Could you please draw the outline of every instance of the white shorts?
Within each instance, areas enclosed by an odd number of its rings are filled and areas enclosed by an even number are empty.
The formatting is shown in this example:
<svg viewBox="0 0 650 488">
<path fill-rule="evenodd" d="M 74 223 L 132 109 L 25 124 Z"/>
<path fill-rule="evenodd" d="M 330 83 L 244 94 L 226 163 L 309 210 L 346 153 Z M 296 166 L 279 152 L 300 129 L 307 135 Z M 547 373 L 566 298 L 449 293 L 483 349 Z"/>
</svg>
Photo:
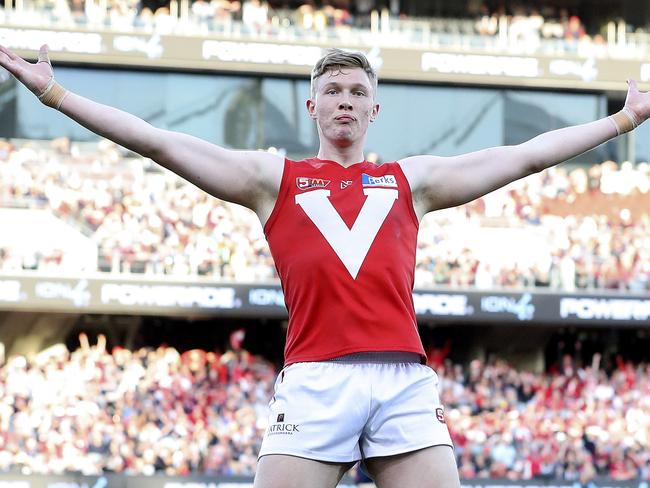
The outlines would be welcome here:
<svg viewBox="0 0 650 488">
<path fill-rule="evenodd" d="M 292 455 L 316 460 L 345 463 L 367 458 L 399 454 L 437 445 L 452 445 L 437 389 L 438 377 L 430 367 L 414 362 L 382 362 L 388 360 L 418 360 L 416 355 L 406 353 L 372 353 L 380 359 L 369 363 L 366 355 L 363 362 L 357 362 L 363 353 L 335 361 L 295 363 L 281 371 L 275 383 L 275 393 L 269 405 L 271 412 L 259 455 L 280 454 Z"/>
</svg>

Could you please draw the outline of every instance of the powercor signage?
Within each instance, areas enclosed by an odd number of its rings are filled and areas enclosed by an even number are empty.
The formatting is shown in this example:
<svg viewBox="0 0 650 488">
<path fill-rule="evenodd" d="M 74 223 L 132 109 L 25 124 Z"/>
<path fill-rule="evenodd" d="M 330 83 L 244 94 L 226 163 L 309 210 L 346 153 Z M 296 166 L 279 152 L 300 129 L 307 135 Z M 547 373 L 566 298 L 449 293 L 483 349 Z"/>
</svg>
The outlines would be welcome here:
<svg viewBox="0 0 650 488">
<path fill-rule="evenodd" d="M 103 38 L 103 34 L 92 32 L 74 32 L 27 28 L 0 28 L 0 43 L 12 49 L 21 50 L 38 51 L 41 45 L 48 44 L 50 52 L 65 52 L 81 54 L 98 54 L 102 53 L 104 49 L 102 45 Z"/>
<path fill-rule="evenodd" d="M 279 284 L 219 283 L 206 279 L 175 281 L 166 276 L 156 279 L 146 278 L 135 275 L 118 276 L 97 274 L 74 277 L 49 277 L 31 273 L 17 276 L 0 276 L 0 310 L 56 311 L 94 313 L 177 315 L 193 314 L 271 318 L 283 318 L 287 316 L 282 290 Z M 650 326 L 650 296 L 582 293 L 562 294 L 541 289 L 522 292 L 497 290 L 485 291 L 438 288 L 434 289 L 416 289 L 413 293 L 414 308 L 418 319 L 446 322 L 473 322 L 513 324 L 585 324 Z"/>
<path fill-rule="evenodd" d="M 308 76 L 314 63 L 331 44 L 303 41 L 276 41 L 249 38 L 240 35 L 235 39 L 226 35 L 200 37 L 133 32 L 125 33 L 106 31 L 97 32 L 30 28 L 26 27 L 0 27 L 0 43 L 27 57 L 34 57 L 41 44 L 48 43 L 54 63 L 68 62 L 78 64 L 134 66 L 138 68 L 155 67 L 209 71 Z M 399 81 L 460 82 L 470 84 L 602 90 L 626 90 L 624 80 L 628 77 L 650 82 L 650 64 L 641 59 L 594 57 L 587 58 L 569 54 L 555 56 L 531 55 L 521 56 L 457 48 L 432 49 L 381 47 L 381 43 L 372 48 L 352 44 L 348 45 L 341 43 L 337 47 L 364 51 L 384 79 Z"/>
<path fill-rule="evenodd" d="M 601 320 L 622 321 L 639 321 L 646 322 L 650 320 L 650 299 L 613 298 L 609 297 L 567 297 L 560 300 L 560 316 L 564 319 L 570 318 L 585 321 Z"/>
</svg>

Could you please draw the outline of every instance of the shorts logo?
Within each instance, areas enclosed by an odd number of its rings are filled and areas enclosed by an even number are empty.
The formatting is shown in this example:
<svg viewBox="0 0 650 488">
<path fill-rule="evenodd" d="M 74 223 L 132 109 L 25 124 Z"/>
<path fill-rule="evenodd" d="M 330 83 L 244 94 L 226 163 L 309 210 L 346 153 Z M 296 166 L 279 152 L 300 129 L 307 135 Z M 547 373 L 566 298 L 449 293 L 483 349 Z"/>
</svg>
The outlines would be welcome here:
<svg viewBox="0 0 650 488">
<path fill-rule="evenodd" d="M 397 188 L 397 183 L 396 179 L 394 175 L 387 175 L 376 177 L 363 173 L 362 176 L 362 186 L 366 188 L 371 187 L 390 187 Z"/>
<path fill-rule="evenodd" d="M 443 408 L 436 408 L 435 413 L 437 420 L 441 422 L 442 423 L 446 423 L 445 417 L 444 416 L 444 412 Z"/>
<path fill-rule="evenodd" d="M 331 180 L 327 180 L 319 178 L 301 177 L 297 177 L 296 180 L 297 188 L 301 190 L 305 190 L 315 188 L 326 188 L 330 184 Z"/>
<path fill-rule="evenodd" d="M 295 433 L 299 433 L 299 424 L 293 424 L 277 423 L 268 426 L 267 433 L 266 431 L 267 436 L 278 435 L 292 435 Z"/>
<path fill-rule="evenodd" d="M 276 422 L 268 426 L 266 433 L 267 436 L 278 435 L 292 435 L 295 433 L 299 433 L 299 424 L 291 424 L 285 423 L 285 413 L 279 413 L 276 418 Z"/>
</svg>

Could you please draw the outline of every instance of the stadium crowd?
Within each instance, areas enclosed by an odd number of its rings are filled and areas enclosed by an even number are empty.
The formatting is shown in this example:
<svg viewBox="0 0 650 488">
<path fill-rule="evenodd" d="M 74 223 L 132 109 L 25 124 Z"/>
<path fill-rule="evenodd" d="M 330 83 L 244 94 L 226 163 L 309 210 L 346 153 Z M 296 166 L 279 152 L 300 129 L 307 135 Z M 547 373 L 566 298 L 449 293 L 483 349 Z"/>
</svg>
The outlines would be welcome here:
<svg viewBox="0 0 650 488">
<path fill-rule="evenodd" d="M 15 22 L 49 24 L 66 27 L 110 28 L 125 31 L 140 29 L 159 32 L 206 33 L 211 32 L 237 36 L 294 37 L 314 37 L 349 40 L 352 33 L 381 32 L 385 38 L 389 32 L 393 41 L 406 40 L 415 43 L 451 43 L 459 47 L 468 44 L 458 41 L 462 38 L 483 39 L 490 50 L 504 49 L 534 52 L 544 43 L 559 52 L 577 52 L 590 56 L 621 55 L 620 41 L 615 51 L 606 47 L 606 39 L 615 45 L 611 28 L 617 29 L 607 17 L 601 25 L 585 26 L 576 13 L 549 3 L 537 1 L 504 3 L 469 1 L 464 12 L 452 8 L 454 16 L 422 17 L 406 15 L 397 2 L 380 2 L 372 0 L 277 1 L 255 0 L 111 0 L 104 2 L 81 0 L 26 0 L 20 3 L 22 12 L 0 10 L 0 16 Z M 623 31 L 633 30 L 632 26 L 624 26 Z"/>
<path fill-rule="evenodd" d="M 92 271 L 187 276 L 249 282 L 274 280 L 278 277 L 260 225 L 253 213 L 243 208 L 218 201 L 148 161 L 131 157 L 107 140 L 91 146 L 72 144 L 65 138 L 42 144 L 32 141 L 6 141 L 0 143 L 0 207 L 44 208 L 89 236 L 99 250 L 99 260 L 89 268 L 75 257 L 75 250 L 60 248 L 30 250 L 30 246 L 5 246 L 0 236 L 0 272 L 45 271 Z M 587 168 L 554 168 L 515 183 L 467 205 L 430 214 L 420 225 L 415 283 L 421 287 L 442 285 L 456 287 L 546 287 L 571 291 L 577 289 L 617 289 L 639 292 L 650 290 L 650 214 L 645 203 L 650 189 L 650 165 L 606 162 Z"/>
<path fill-rule="evenodd" d="M 565 356 L 560 370 L 542 375 L 517 370 L 502 360 L 485 363 L 475 359 L 466 368 L 448 363 L 440 367 L 442 401 L 448 408 L 448 419 L 455 445 L 461 478 L 556 479 L 578 482 L 598 476 L 619 480 L 650 479 L 650 365 L 625 362 L 619 358 L 610 375 L 599 367 L 600 356 L 596 353 L 592 365 L 584 366 L 577 364 L 571 356 Z"/>
<path fill-rule="evenodd" d="M 181 354 L 169 347 L 131 351 L 121 348 L 106 351 L 104 338 L 100 336 L 97 345 L 89 346 L 86 336 L 79 337 L 82 346 L 71 353 L 62 345 L 54 346 L 30 359 L 15 356 L 0 368 L 0 471 L 17 470 L 25 474 L 74 472 L 89 474 L 108 472 L 151 475 L 155 473 L 182 475 L 199 472 L 211 475 L 253 475 L 256 464 L 256 455 L 266 423 L 266 413 L 276 372 L 270 363 L 243 350 L 230 350 L 222 354 L 195 350 Z"/>
<path fill-rule="evenodd" d="M 241 348 L 241 342 L 223 353 L 193 350 L 180 353 L 172 347 L 145 348 L 133 351 L 117 347 L 109 351 L 102 335 L 94 346 L 81 334 L 80 347 L 71 352 L 59 344 L 30 357 L 15 356 L 0 366 L 0 471 L 17 470 L 27 474 L 76 472 L 89 475 L 103 473 L 187 475 L 194 472 L 215 475 L 253 475 L 256 465 L 256 456 L 268 418 L 267 406 L 277 372 L 273 365 Z M 585 475 L 597 475 L 619 480 L 650 480 L 650 365 L 625 362 L 620 359 L 609 372 L 599 364 L 598 354 L 587 367 L 566 356 L 561 367 L 543 374 L 519 370 L 502 360 L 484 362 L 476 359 L 465 367 L 445 359 L 436 365 L 440 379 L 440 390 L 463 478 L 556 479 L 574 481 Z"/>
</svg>

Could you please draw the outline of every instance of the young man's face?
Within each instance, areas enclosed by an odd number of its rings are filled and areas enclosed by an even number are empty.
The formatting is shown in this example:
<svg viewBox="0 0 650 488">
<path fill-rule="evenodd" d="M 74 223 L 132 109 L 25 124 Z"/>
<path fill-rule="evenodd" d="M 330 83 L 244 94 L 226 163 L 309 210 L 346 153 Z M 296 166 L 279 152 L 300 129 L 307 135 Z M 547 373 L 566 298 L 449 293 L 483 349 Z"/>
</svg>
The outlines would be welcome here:
<svg viewBox="0 0 650 488">
<path fill-rule="evenodd" d="M 375 103 L 373 86 L 366 72 L 360 68 L 344 68 L 340 71 L 328 71 L 314 81 L 314 98 L 307 101 L 307 108 L 311 117 L 317 121 L 320 135 L 338 145 L 346 146 L 352 144 L 365 136 L 369 123 L 377 117 L 379 110 L 379 105 Z"/>
</svg>

